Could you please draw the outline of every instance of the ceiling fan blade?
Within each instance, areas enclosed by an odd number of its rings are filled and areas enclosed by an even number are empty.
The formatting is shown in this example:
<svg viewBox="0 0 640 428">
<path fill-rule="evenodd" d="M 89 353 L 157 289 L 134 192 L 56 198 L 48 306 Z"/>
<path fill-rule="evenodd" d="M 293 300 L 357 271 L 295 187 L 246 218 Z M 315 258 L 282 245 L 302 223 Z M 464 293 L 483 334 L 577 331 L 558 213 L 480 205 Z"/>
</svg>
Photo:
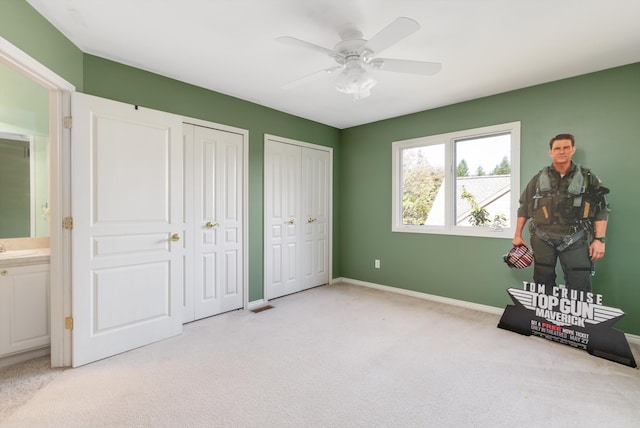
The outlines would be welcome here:
<svg viewBox="0 0 640 428">
<path fill-rule="evenodd" d="M 275 39 L 280 42 L 291 46 L 295 46 L 313 50 L 323 53 L 330 56 L 334 56 L 338 53 L 330 49 L 302 40 L 293 37 L 287 36 L 282 36 Z"/>
<path fill-rule="evenodd" d="M 396 59 L 382 58 L 378 58 L 371 60 L 369 64 L 375 69 L 386 71 L 406 73 L 417 74 L 429 76 L 438 73 L 442 67 L 442 63 L 418 61 Z"/>
<path fill-rule="evenodd" d="M 420 26 L 418 22 L 410 18 L 404 17 L 399 17 L 375 35 L 365 44 L 364 48 L 376 54 L 378 54 L 384 50 L 408 36 L 418 30 Z"/>
<path fill-rule="evenodd" d="M 322 76 L 327 75 L 344 68 L 344 66 L 336 66 L 332 67 L 318 71 L 306 76 L 295 80 L 289 83 L 282 86 L 281 89 L 287 90 L 292 89 L 321 77 Z"/>
</svg>

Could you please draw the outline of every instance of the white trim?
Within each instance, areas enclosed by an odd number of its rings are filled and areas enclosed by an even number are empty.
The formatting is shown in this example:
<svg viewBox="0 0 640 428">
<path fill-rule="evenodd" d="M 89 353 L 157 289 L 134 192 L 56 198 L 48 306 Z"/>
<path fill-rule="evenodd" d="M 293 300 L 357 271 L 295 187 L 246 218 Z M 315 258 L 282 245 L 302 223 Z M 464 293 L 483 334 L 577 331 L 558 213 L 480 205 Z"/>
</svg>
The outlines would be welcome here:
<svg viewBox="0 0 640 428">
<path fill-rule="evenodd" d="M 44 87 L 50 90 L 59 91 L 75 91 L 75 86 L 70 83 L 27 54 L 11 43 L 2 37 L 0 37 L 0 61 Z"/>
<path fill-rule="evenodd" d="M 453 132 L 392 142 L 392 232 L 433 234 L 512 239 L 516 224 L 519 192 L 520 186 L 520 166 L 521 122 L 516 122 L 506 123 Z M 477 227 L 459 226 L 455 224 L 454 202 L 454 192 L 450 187 L 456 183 L 455 146 L 456 141 L 471 138 L 479 138 L 504 133 L 511 134 L 511 163 L 510 186 L 511 193 L 510 202 L 510 224 L 508 228 L 495 229 L 488 227 Z M 405 149 L 432 145 L 444 145 L 444 192 L 445 202 L 444 225 L 404 225 L 402 215 L 402 181 L 400 177 L 402 170 L 402 163 L 401 152 Z"/>
<path fill-rule="evenodd" d="M 29 212 L 30 226 L 30 237 L 35 239 L 36 235 L 36 172 L 36 164 L 35 159 L 36 155 L 35 146 L 35 138 L 32 134 L 29 138 L 29 176 L 30 188 L 29 192 L 30 196 L 29 200 L 30 208 Z"/>
<path fill-rule="evenodd" d="M 500 308 L 449 298 L 395 287 L 347 278 L 341 278 L 342 282 L 350 284 L 362 286 L 379 290 L 408 296 L 436 302 L 446 304 L 497 315 L 502 315 L 504 308 Z"/>
<path fill-rule="evenodd" d="M 183 123 L 242 135 L 243 140 L 243 144 L 242 148 L 243 152 L 243 179 L 243 214 L 243 219 L 242 223 L 243 231 L 243 303 L 243 308 L 246 309 L 250 306 L 249 299 L 249 219 L 249 131 L 245 129 L 230 126 L 196 118 L 183 117 Z"/>
<path fill-rule="evenodd" d="M 626 333 L 625 334 L 628 342 L 633 344 L 635 345 L 639 345 L 640 347 L 640 336 Z"/>
<path fill-rule="evenodd" d="M 51 258 L 50 264 L 51 340 L 51 363 L 53 367 L 69 366 L 71 361 L 71 336 L 69 331 L 64 329 L 64 318 L 71 315 L 71 292 L 69 230 L 65 232 L 60 226 L 63 215 L 69 215 L 70 197 L 69 189 L 65 187 L 69 182 L 68 172 L 70 160 L 68 149 L 70 142 L 70 133 L 61 126 L 63 117 L 70 114 L 69 92 L 75 91 L 75 86 L 61 77 L 5 39 L 0 36 L 0 61 L 49 90 L 49 101 L 50 177 L 51 224 L 50 235 Z"/>
<path fill-rule="evenodd" d="M 272 140 L 287 144 L 318 150 L 324 151 L 329 153 L 328 192 L 328 245 L 328 276 L 330 284 L 333 271 L 332 267 L 333 255 L 333 172 L 333 148 L 329 147 L 301 141 L 264 133 L 263 144 L 268 140 Z M 263 254 L 263 279 L 262 284 L 263 296 L 267 302 L 266 296 L 267 294 L 266 285 L 264 278 L 264 265 L 266 257 L 265 250 L 266 232 L 264 200 L 262 212 L 263 214 Z M 263 199 L 264 197 L 264 174 L 263 176 Z M 264 170 L 264 158 L 263 160 L 263 172 Z"/>
<path fill-rule="evenodd" d="M 248 139 L 249 131 L 245 129 L 235 127 L 218 123 L 200 119 L 185 117 L 182 118 L 183 123 L 189 124 L 197 126 L 209 128 L 223 131 L 228 132 L 240 134 L 244 136 L 246 141 Z"/>
<path fill-rule="evenodd" d="M 18 353 L 13 355 L 10 355 L 0 358 L 0 368 L 19 363 L 47 355 L 49 355 L 49 346 L 37 349 Z"/>
<path fill-rule="evenodd" d="M 302 141 L 292 139 L 278 136 L 270 134 L 264 134 L 264 141 L 268 140 L 272 140 L 287 144 L 299 146 L 313 149 L 320 150 L 332 153 L 334 148 L 327 146 L 319 145 Z M 332 162 L 332 158 L 330 158 L 331 164 Z"/>
<path fill-rule="evenodd" d="M 51 278 L 57 278 L 57 285 L 52 282 L 51 295 L 52 304 L 51 311 L 51 320 L 58 320 L 55 326 L 52 322 L 51 331 L 52 342 L 51 353 L 53 366 L 72 366 L 72 331 L 64 328 L 64 318 L 72 316 L 71 231 L 61 227 L 64 218 L 71 215 L 71 130 L 62 126 L 64 116 L 71 116 L 71 91 L 55 92 L 55 96 L 50 97 L 50 111 L 52 127 L 52 131 L 61 136 L 58 145 L 51 148 L 50 200 L 58 202 L 58 208 L 51 211 L 50 243 L 51 251 Z M 60 340 L 53 340 L 56 336 Z"/>
<path fill-rule="evenodd" d="M 33 137 L 32 135 L 25 135 L 20 133 L 6 132 L 0 132 L 0 138 L 4 139 L 15 140 L 24 142 L 28 142 L 32 143 Z"/>
<path fill-rule="evenodd" d="M 340 277 L 332 280 L 331 284 L 335 284 L 344 283 L 366 287 L 388 292 L 404 295 L 445 304 L 456 306 L 500 316 L 504 313 L 504 308 L 501 308 L 485 305 L 444 297 L 410 290 L 394 287 L 353 279 Z M 640 345 L 640 336 L 628 333 L 624 333 L 628 342 L 636 345 Z"/>
</svg>

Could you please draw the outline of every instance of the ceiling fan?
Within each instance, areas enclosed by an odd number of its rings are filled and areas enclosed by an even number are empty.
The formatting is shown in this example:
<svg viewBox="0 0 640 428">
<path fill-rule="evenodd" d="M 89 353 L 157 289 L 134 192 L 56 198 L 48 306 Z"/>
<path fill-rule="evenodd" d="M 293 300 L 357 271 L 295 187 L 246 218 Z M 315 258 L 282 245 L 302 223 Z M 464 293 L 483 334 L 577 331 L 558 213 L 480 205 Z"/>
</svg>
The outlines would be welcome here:
<svg viewBox="0 0 640 428">
<path fill-rule="evenodd" d="M 341 33 L 342 40 L 332 49 L 327 48 L 289 36 L 284 36 L 277 38 L 279 42 L 308 49 L 314 50 L 327 55 L 335 60 L 338 65 L 314 73 L 283 86 L 284 89 L 290 89 L 325 74 L 340 72 L 335 81 L 337 91 L 353 95 L 356 101 L 368 97 L 372 88 L 378 82 L 367 72 L 367 68 L 385 71 L 416 74 L 428 76 L 433 75 L 440 71 L 441 63 L 375 57 L 381 52 L 415 32 L 420 28 L 419 23 L 408 17 L 399 17 L 375 35 L 369 40 L 364 39 L 362 33 L 356 29 L 349 29 Z"/>
</svg>

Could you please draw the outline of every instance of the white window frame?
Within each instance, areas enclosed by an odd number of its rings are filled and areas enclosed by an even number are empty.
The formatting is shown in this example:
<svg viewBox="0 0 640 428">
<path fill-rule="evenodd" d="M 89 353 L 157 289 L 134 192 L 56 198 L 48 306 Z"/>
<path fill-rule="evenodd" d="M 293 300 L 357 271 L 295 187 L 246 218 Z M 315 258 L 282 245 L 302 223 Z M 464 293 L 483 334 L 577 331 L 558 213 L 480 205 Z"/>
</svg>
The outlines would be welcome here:
<svg viewBox="0 0 640 428">
<path fill-rule="evenodd" d="M 477 128 L 393 142 L 392 149 L 392 232 L 439 234 L 512 239 L 517 219 L 517 209 L 519 204 L 520 188 L 520 121 Z M 462 139 L 476 138 L 505 133 L 511 133 L 510 186 L 510 218 L 509 227 L 500 228 L 459 226 L 455 225 L 455 192 L 453 188 L 456 178 L 455 142 Z M 445 222 L 444 226 L 422 225 L 404 225 L 402 215 L 402 161 L 401 154 L 404 149 L 438 144 L 445 145 L 445 209 Z"/>
</svg>

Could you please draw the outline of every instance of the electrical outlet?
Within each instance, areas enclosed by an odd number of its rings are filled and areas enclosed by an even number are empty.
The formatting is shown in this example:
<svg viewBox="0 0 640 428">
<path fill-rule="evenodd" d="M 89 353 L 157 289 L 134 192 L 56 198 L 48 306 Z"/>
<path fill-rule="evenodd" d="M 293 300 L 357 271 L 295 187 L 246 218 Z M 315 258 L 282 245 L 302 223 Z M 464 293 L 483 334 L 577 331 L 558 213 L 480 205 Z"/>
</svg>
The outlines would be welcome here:
<svg viewBox="0 0 640 428">
<path fill-rule="evenodd" d="M 380 269 L 380 261 L 379 259 L 375 259 L 374 266 L 376 269 Z"/>
</svg>

